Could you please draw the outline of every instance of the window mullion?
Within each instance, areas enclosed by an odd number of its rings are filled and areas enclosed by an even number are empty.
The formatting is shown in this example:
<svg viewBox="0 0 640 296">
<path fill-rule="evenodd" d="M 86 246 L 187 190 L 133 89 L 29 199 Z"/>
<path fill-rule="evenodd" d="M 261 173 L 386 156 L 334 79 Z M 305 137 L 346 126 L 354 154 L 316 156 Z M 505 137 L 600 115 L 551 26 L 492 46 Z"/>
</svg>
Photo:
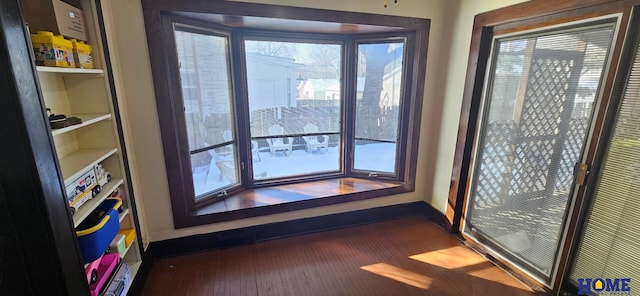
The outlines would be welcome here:
<svg viewBox="0 0 640 296">
<path fill-rule="evenodd" d="M 353 155 L 355 144 L 354 138 L 355 136 L 355 120 L 357 89 L 356 83 L 357 59 L 357 49 L 354 38 L 349 38 L 345 43 L 343 51 L 343 81 L 345 82 L 343 85 L 344 90 L 343 111 L 341 126 L 343 130 L 343 135 L 341 141 L 343 144 L 342 151 L 344 156 L 342 161 L 343 171 L 346 176 L 351 176 L 353 167 Z"/>
<path fill-rule="evenodd" d="M 234 99 L 236 132 L 238 147 L 241 182 L 242 186 L 246 188 L 251 187 L 253 182 L 251 154 L 251 140 L 249 120 L 248 98 L 247 89 L 246 66 L 244 39 L 244 35 L 242 30 L 234 30 L 231 35 L 231 42 L 230 42 L 232 57 L 233 85 L 235 94 Z"/>
<path fill-rule="evenodd" d="M 407 173 L 410 169 L 410 165 L 405 165 L 407 161 L 408 157 L 407 153 L 410 153 L 409 144 L 410 132 L 415 132 L 416 128 L 418 131 L 420 127 L 412 128 L 409 126 L 415 122 L 411 117 L 412 95 L 412 89 L 414 88 L 408 86 L 410 77 L 413 77 L 413 67 L 408 65 L 415 65 L 415 56 L 409 53 L 409 49 L 415 47 L 415 34 L 408 34 L 405 41 L 405 48 L 403 54 L 405 58 L 402 74 L 403 87 L 400 94 L 401 98 L 401 111 L 399 117 L 399 122 L 400 128 L 398 136 L 398 149 L 397 177 L 400 180 L 406 180 Z"/>
</svg>

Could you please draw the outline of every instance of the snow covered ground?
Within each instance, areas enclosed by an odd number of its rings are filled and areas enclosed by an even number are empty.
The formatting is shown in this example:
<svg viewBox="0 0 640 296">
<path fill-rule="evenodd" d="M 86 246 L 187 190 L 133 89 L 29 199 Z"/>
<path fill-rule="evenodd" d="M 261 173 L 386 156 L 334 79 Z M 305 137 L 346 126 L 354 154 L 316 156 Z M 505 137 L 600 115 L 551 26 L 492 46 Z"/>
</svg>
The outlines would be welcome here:
<svg viewBox="0 0 640 296">
<path fill-rule="evenodd" d="M 280 152 L 272 155 L 267 151 L 260 151 L 260 162 L 254 154 L 254 179 L 266 179 L 313 173 L 339 171 L 339 157 L 338 146 L 328 148 L 326 152 L 322 149 L 309 154 L 306 150 L 295 150 L 288 156 Z M 355 168 L 360 170 L 382 172 L 394 172 L 395 164 L 396 145 L 392 143 L 376 143 L 364 145 L 355 145 Z M 224 175 L 214 161 L 207 166 L 196 167 L 193 171 L 193 177 L 196 196 L 223 188 L 237 182 L 233 177 L 232 161 L 225 162 L 231 170 Z"/>
</svg>

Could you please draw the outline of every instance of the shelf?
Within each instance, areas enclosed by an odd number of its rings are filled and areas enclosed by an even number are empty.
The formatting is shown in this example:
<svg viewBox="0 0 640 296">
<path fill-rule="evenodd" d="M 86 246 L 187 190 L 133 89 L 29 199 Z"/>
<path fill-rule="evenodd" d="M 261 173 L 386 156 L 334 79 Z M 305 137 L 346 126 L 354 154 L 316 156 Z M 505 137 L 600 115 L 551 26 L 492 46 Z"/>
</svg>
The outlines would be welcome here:
<svg viewBox="0 0 640 296">
<path fill-rule="evenodd" d="M 104 75 L 104 70 L 100 69 L 91 69 L 71 68 L 57 67 L 41 66 L 37 66 L 37 71 L 41 73 L 49 73 L 72 74 L 82 74 L 86 75 L 86 74 L 102 76 Z"/>
<path fill-rule="evenodd" d="M 124 183 L 122 179 L 113 179 L 105 185 L 97 196 L 89 200 L 82 205 L 73 216 L 74 227 L 77 227 L 97 206 L 108 197 L 110 193 L 114 191 L 117 187 Z"/>
<path fill-rule="evenodd" d="M 127 262 L 129 265 L 131 270 L 132 280 L 132 282 L 134 278 L 142 263 L 141 261 L 137 261 L 135 262 Z M 126 295 L 126 294 L 127 293 L 123 294 Z"/>
<path fill-rule="evenodd" d="M 128 295 L 128 292 L 131 287 L 137 273 L 140 268 L 142 263 L 141 261 L 130 262 L 124 261 L 129 265 L 130 273 L 130 281 L 128 286 L 122 291 L 120 295 Z"/>
<path fill-rule="evenodd" d="M 101 121 L 111 119 L 113 114 L 78 114 L 74 115 L 67 115 L 68 118 L 73 116 L 78 118 L 82 120 L 81 124 L 72 125 L 64 128 L 58 129 L 53 129 L 51 133 L 55 136 L 58 135 L 75 130 Z"/>
<path fill-rule="evenodd" d="M 131 282 L 127 288 L 121 295 L 127 295 L 130 288 L 141 266 L 142 262 L 142 261 L 129 262 L 125 261 L 129 266 L 131 273 Z"/>
<path fill-rule="evenodd" d="M 60 165 L 64 179 L 65 186 L 72 182 L 95 165 L 117 152 L 117 148 L 100 148 L 98 149 L 84 149 L 78 150 L 60 159 Z"/>
<path fill-rule="evenodd" d="M 122 222 L 127 215 L 128 215 L 130 211 L 129 208 L 126 208 L 123 212 L 119 214 L 119 219 L 121 225 L 122 223 Z"/>
<path fill-rule="evenodd" d="M 128 253 L 132 248 L 133 247 L 137 245 L 137 233 L 136 236 L 132 242 L 128 247 L 126 247 L 124 252 L 119 256 L 123 259 L 125 258 Z"/>
</svg>

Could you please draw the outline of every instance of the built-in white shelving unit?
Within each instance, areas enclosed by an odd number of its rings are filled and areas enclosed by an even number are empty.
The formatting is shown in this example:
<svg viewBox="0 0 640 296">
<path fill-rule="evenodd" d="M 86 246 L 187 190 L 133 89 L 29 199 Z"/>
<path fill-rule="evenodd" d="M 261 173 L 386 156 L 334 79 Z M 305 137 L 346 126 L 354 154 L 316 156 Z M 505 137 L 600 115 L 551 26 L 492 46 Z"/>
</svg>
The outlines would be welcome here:
<svg viewBox="0 0 640 296">
<path fill-rule="evenodd" d="M 121 256 L 124 261 L 128 263 L 134 277 L 140 266 L 142 258 L 140 251 L 140 231 L 136 228 L 135 213 L 132 207 L 133 197 L 129 195 L 131 183 L 127 178 L 125 160 L 116 113 L 110 78 L 106 71 L 106 62 L 102 36 L 99 32 L 98 15 L 95 2 L 90 0 L 82 0 L 82 9 L 85 15 L 85 28 L 89 37 L 88 43 L 94 48 L 92 54 L 96 69 L 87 69 L 37 66 L 40 88 L 43 94 L 45 106 L 53 113 L 80 118 L 81 123 L 58 129 L 52 129 L 52 134 L 65 186 L 71 184 L 99 164 L 111 175 L 110 181 L 101 185 L 99 193 L 80 205 L 73 214 L 73 222 L 75 228 L 84 220 L 106 199 L 116 191 L 123 202 L 119 215 L 121 229 L 136 229 L 136 238 Z"/>
</svg>

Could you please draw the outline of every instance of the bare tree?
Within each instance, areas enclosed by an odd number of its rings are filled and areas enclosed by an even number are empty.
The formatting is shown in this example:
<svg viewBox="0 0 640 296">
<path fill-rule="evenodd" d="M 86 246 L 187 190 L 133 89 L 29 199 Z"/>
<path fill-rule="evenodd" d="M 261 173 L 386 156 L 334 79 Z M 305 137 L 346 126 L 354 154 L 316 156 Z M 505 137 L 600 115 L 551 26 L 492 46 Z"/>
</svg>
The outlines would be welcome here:
<svg viewBox="0 0 640 296">
<path fill-rule="evenodd" d="M 338 78 L 340 73 L 340 49 L 338 46 L 330 45 L 322 45 L 318 45 L 313 47 L 310 53 L 310 57 L 311 65 L 317 66 L 321 69 L 319 74 L 320 78 L 326 79 L 328 78 L 332 79 L 334 78 Z"/>
<path fill-rule="evenodd" d="M 390 52 L 390 44 L 384 43 L 382 44 L 368 44 L 361 47 L 362 54 L 360 58 L 364 57 L 365 60 L 364 65 L 360 64 L 365 67 L 364 72 L 366 80 L 364 84 L 363 95 L 358 107 L 358 119 L 356 129 L 356 136 L 368 139 L 379 139 L 379 133 L 382 129 L 379 126 L 379 119 L 381 114 L 379 105 L 381 93 L 383 89 L 383 81 L 385 73 L 385 67 L 394 60 L 397 50 L 401 50 L 401 46 Z M 359 68 L 358 72 L 363 70 Z"/>
<path fill-rule="evenodd" d="M 293 43 L 282 42 L 266 41 L 247 41 L 245 44 L 246 48 L 246 52 L 252 52 L 261 54 L 269 56 L 281 57 L 286 58 L 293 58 L 295 53 L 295 44 Z"/>
</svg>

